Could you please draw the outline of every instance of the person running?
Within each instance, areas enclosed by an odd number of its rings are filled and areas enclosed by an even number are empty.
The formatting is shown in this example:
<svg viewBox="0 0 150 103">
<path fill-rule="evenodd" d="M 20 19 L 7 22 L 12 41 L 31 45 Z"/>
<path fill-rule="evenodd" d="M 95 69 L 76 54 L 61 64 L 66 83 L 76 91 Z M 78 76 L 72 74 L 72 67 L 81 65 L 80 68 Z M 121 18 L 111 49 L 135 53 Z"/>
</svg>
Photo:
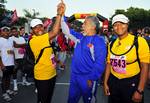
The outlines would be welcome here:
<svg viewBox="0 0 150 103">
<path fill-rule="evenodd" d="M 92 103 L 95 103 L 96 99 L 96 95 L 95 95 L 97 87 L 97 82 L 100 78 L 105 68 L 106 49 L 106 45 L 104 39 L 98 35 L 99 21 L 97 17 L 93 16 L 89 16 L 87 17 L 86 17 L 84 22 L 82 26 L 83 30 L 83 32 L 82 33 L 74 31 L 73 29 L 69 29 L 63 17 L 62 19 L 61 26 L 64 34 L 76 42 L 76 46 L 74 50 L 74 53 L 72 58 L 71 71 L 71 75 L 69 91 L 68 103 L 78 103 L 82 95 L 83 99 L 83 102 L 86 103 L 91 103 L 91 101 L 95 101 Z"/>
<path fill-rule="evenodd" d="M 34 74 L 35 84 L 37 89 L 38 101 L 36 102 L 41 103 L 51 103 L 51 101 L 53 93 L 56 80 L 56 71 L 55 67 L 56 63 L 54 60 L 54 53 L 52 48 L 50 44 L 50 42 L 58 33 L 60 29 L 60 24 L 61 18 L 63 14 L 65 11 L 65 6 L 63 3 L 59 3 L 59 4 L 57 7 L 57 14 L 55 23 L 52 29 L 52 30 L 47 33 L 44 32 L 44 28 L 43 23 L 40 19 L 35 19 L 31 20 L 30 27 L 31 25 L 32 33 L 33 33 L 32 37 L 29 42 L 31 49 L 35 58 L 35 63 L 36 63 L 34 67 Z M 42 54 L 40 55 L 41 50 L 43 50 Z M 39 55 L 41 57 L 38 59 Z"/>
<path fill-rule="evenodd" d="M 108 47 L 108 53 L 106 69 L 104 79 L 104 91 L 106 96 L 107 94 L 108 98 L 108 103 L 143 103 L 143 97 L 144 97 L 143 93 L 146 81 L 147 81 L 148 69 L 148 64 L 150 59 L 149 56 L 149 49 L 148 44 L 147 44 L 145 39 L 141 37 L 139 37 L 129 34 L 128 30 L 129 20 L 126 16 L 122 14 L 117 14 L 119 15 L 115 15 L 112 19 L 112 23 L 114 32 L 116 33 L 118 37 L 115 41 L 111 42 L 109 46 Z"/>
<path fill-rule="evenodd" d="M 14 53 L 13 42 L 9 37 L 10 32 L 10 28 L 8 27 L 2 27 L 1 30 L 2 37 L 0 37 L 0 50 L 1 54 L 0 59 L 0 66 L 2 70 L 3 74 L 2 79 L 2 85 L 1 83 L 2 91 L 2 96 L 5 101 L 10 101 L 13 99 L 10 96 L 10 94 L 13 94 L 13 91 L 10 90 L 10 80 L 13 73 L 14 65 Z"/>
</svg>

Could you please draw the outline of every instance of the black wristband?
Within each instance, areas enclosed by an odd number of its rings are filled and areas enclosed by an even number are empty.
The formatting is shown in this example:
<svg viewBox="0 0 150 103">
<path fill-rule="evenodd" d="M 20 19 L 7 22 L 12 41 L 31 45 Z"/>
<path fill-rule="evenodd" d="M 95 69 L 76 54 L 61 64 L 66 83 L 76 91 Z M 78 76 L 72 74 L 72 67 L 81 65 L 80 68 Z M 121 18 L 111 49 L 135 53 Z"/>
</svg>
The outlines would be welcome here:
<svg viewBox="0 0 150 103">
<path fill-rule="evenodd" d="M 141 95 L 145 94 L 144 93 L 144 92 L 137 89 L 136 91 Z"/>
</svg>

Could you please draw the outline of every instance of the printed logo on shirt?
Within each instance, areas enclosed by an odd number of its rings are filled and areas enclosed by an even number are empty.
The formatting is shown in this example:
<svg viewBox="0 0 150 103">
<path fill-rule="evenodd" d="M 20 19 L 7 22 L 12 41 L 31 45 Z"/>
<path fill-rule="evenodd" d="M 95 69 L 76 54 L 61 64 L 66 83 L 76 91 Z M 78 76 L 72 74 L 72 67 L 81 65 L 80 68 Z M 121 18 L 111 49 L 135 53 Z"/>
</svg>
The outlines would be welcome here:
<svg viewBox="0 0 150 103">
<path fill-rule="evenodd" d="M 114 71 L 120 74 L 125 74 L 126 72 L 126 56 L 125 55 L 121 56 L 119 56 L 111 55 L 111 60 L 110 58 L 111 65 Z"/>
<path fill-rule="evenodd" d="M 93 44 L 89 43 L 87 46 L 90 48 L 94 47 L 93 46 Z"/>
</svg>

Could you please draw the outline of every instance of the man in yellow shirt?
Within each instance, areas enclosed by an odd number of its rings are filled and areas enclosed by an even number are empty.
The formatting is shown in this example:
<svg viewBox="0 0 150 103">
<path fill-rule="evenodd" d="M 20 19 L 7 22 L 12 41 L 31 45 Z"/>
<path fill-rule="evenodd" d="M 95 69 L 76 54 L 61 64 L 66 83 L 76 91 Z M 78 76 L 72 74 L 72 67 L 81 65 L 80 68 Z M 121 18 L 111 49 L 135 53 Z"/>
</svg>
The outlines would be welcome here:
<svg viewBox="0 0 150 103">
<path fill-rule="evenodd" d="M 32 38 L 29 43 L 30 46 L 35 58 L 35 62 L 36 62 L 39 56 L 42 49 L 44 48 L 43 52 L 37 64 L 35 64 L 34 69 L 34 74 L 35 84 L 37 89 L 38 101 L 37 103 L 51 103 L 52 96 L 55 84 L 56 78 L 56 73 L 55 64 L 56 64 L 54 60 L 54 54 L 51 46 L 49 42 L 58 34 L 60 27 L 61 16 L 63 15 L 65 11 L 65 7 L 64 3 L 60 3 L 57 7 L 57 14 L 55 23 L 52 30 L 50 32 L 46 33 L 44 31 L 44 27 L 42 21 L 39 19 L 33 19 L 30 24 L 32 31 L 33 35 Z"/>
<path fill-rule="evenodd" d="M 119 15 L 114 16 L 112 20 L 113 29 L 118 36 L 118 38 L 113 42 L 109 44 L 108 51 L 107 64 L 105 73 L 104 82 L 104 89 L 105 95 L 109 96 L 108 102 L 111 103 L 132 103 L 134 102 L 143 103 L 143 93 L 148 73 L 148 64 L 150 59 L 149 56 L 149 49 L 148 44 L 147 44 L 145 39 L 141 37 L 136 37 L 128 33 L 128 28 L 129 20 L 126 16 L 122 14 L 117 14 Z"/>
</svg>

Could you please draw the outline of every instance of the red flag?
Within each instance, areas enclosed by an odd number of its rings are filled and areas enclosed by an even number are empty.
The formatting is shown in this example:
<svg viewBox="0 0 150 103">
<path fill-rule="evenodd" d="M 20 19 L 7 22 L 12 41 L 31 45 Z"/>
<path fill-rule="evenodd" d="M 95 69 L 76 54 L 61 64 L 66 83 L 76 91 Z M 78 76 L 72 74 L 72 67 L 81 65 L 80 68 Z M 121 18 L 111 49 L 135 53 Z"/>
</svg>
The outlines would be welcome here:
<svg viewBox="0 0 150 103">
<path fill-rule="evenodd" d="M 18 19 L 17 12 L 18 11 L 14 10 L 12 15 L 11 22 L 12 23 L 16 22 Z"/>
<path fill-rule="evenodd" d="M 46 19 L 44 22 L 44 27 L 46 28 L 50 25 L 52 24 L 52 20 L 50 19 Z"/>
</svg>

